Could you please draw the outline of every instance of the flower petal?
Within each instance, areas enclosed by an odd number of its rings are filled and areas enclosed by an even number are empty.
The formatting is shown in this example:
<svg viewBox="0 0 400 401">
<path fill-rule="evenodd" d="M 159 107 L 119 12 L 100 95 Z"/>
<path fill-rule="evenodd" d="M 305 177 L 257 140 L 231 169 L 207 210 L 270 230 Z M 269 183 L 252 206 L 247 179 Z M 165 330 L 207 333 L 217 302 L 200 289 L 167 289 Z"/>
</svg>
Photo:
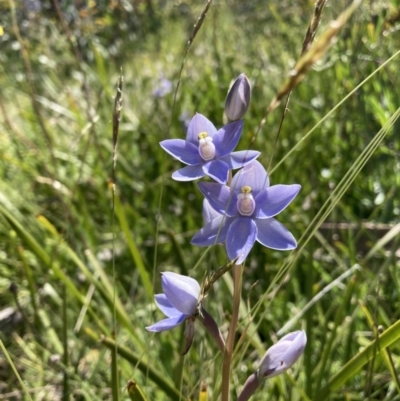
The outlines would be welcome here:
<svg viewBox="0 0 400 401">
<path fill-rule="evenodd" d="M 220 216 L 220 214 L 212 208 L 209 202 L 206 198 L 204 198 L 203 203 L 202 215 L 203 217 L 204 223 L 207 224 L 215 218 Z"/>
<path fill-rule="evenodd" d="M 210 203 L 211 207 L 217 211 L 218 213 L 225 214 L 230 217 L 233 216 L 238 215 L 238 212 L 236 204 L 236 197 L 232 197 L 228 186 L 217 183 L 200 182 L 198 185 L 200 190 Z"/>
<path fill-rule="evenodd" d="M 263 219 L 268 218 L 275 216 L 285 209 L 297 195 L 301 188 L 301 186 L 297 184 L 291 185 L 275 185 L 268 188 L 262 191 L 255 197 L 256 205 L 255 213 L 255 217 Z"/>
<path fill-rule="evenodd" d="M 223 127 L 217 132 L 213 138 L 213 141 L 216 148 L 218 157 L 223 157 L 231 153 L 236 147 L 239 141 L 242 132 L 244 121 L 240 120 L 228 124 Z"/>
<path fill-rule="evenodd" d="M 257 161 L 253 160 L 252 162 L 248 164 L 234 176 L 232 180 L 231 187 L 235 192 L 239 192 L 243 186 L 250 186 L 252 190 L 254 197 L 262 190 L 269 187 L 269 178 L 267 173 L 263 166 Z"/>
<path fill-rule="evenodd" d="M 257 227 L 253 219 L 246 217 L 237 217 L 230 225 L 226 238 L 226 247 L 229 258 L 232 260 L 239 257 L 236 263 L 239 264 L 243 262 L 249 253 L 255 242 L 257 235 Z"/>
<path fill-rule="evenodd" d="M 155 297 L 155 302 L 160 310 L 168 317 L 170 318 L 175 317 L 182 315 L 182 313 L 177 310 L 177 309 L 173 307 L 166 297 L 165 294 L 156 294 Z"/>
<path fill-rule="evenodd" d="M 196 165 L 201 164 L 204 162 L 199 153 L 198 147 L 191 143 L 187 141 L 180 139 L 172 139 L 168 140 L 160 141 L 160 145 L 164 150 L 175 158 L 186 164 L 191 165 Z"/>
<path fill-rule="evenodd" d="M 217 130 L 210 120 L 201 114 L 197 113 L 192 119 L 189 124 L 187 132 L 186 140 L 191 143 L 198 147 L 199 142 L 198 137 L 199 133 L 205 132 L 212 137 L 216 134 Z"/>
<path fill-rule="evenodd" d="M 291 367 L 300 357 L 304 351 L 307 341 L 306 335 L 304 331 L 300 331 L 291 333 L 283 338 L 287 339 L 290 334 L 296 334 L 289 347 L 283 356 L 283 360 L 288 367 Z"/>
<path fill-rule="evenodd" d="M 232 218 L 229 218 L 225 216 L 220 215 L 214 219 L 207 224 L 200 230 L 195 234 L 191 240 L 191 244 L 199 246 L 210 246 L 225 241 L 226 235 Z"/>
<path fill-rule="evenodd" d="M 234 152 L 220 159 L 227 163 L 230 169 L 235 169 L 240 168 L 248 164 L 252 161 L 256 159 L 261 153 L 257 151 L 247 150 L 246 151 L 242 151 Z"/>
<path fill-rule="evenodd" d="M 146 331 L 147 330 L 151 332 L 160 332 L 172 329 L 180 324 L 186 319 L 185 315 L 181 314 L 180 316 L 164 319 L 150 326 L 146 327 Z"/>
<path fill-rule="evenodd" d="M 288 229 L 282 224 L 273 218 L 269 218 L 267 219 L 256 219 L 256 224 L 258 229 L 257 240 L 259 242 L 263 245 L 269 248 L 279 250 L 289 250 L 297 248 L 297 243 L 295 239 Z"/>
<path fill-rule="evenodd" d="M 213 160 L 203 165 L 203 169 L 204 173 L 216 181 L 221 184 L 226 184 L 228 177 L 229 167 L 224 161 L 218 160 Z"/>
<path fill-rule="evenodd" d="M 270 378 L 275 376 L 286 371 L 289 367 L 284 362 L 283 357 L 285 353 L 290 346 L 291 342 L 289 341 L 284 341 L 280 340 L 280 341 L 269 348 L 261 361 L 259 371 L 261 376 Z"/>
<path fill-rule="evenodd" d="M 191 316 L 195 314 L 200 293 L 200 286 L 198 282 L 192 278 L 171 272 L 162 272 L 162 286 L 167 299 L 175 309 L 188 316 Z"/>
<path fill-rule="evenodd" d="M 176 171 L 172 174 L 172 178 L 175 180 L 180 181 L 191 181 L 205 176 L 205 174 L 203 170 L 202 165 L 197 165 L 195 166 L 186 166 L 183 168 Z"/>
</svg>

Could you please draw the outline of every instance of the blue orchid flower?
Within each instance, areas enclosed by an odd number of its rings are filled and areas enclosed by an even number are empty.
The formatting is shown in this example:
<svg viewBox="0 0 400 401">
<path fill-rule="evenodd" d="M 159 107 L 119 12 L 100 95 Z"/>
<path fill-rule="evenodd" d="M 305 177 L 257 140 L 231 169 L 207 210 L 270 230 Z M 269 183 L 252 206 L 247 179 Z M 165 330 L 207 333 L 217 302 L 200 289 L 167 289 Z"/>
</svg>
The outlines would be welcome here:
<svg viewBox="0 0 400 401">
<path fill-rule="evenodd" d="M 290 250 L 296 248 L 297 244 L 295 239 L 285 226 L 273 218 L 286 208 L 295 197 L 301 188 L 299 184 L 269 186 L 269 177 L 262 165 L 257 161 L 252 161 L 234 176 L 230 187 L 216 183 L 198 183 L 199 187 L 211 206 L 220 215 L 210 221 L 192 238 L 191 243 L 200 246 L 208 246 L 225 241 L 228 257 L 232 260 L 238 257 L 237 264 L 242 263 L 248 255 L 256 240 L 266 247 L 278 250 Z"/>
<path fill-rule="evenodd" d="M 162 286 L 164 293 L 155 295 L 155 301 L 158 307 L 167 317 L 167 318 L 145 328 L 152 332 L 159 332 L 172 329 L 180 324 L 187 319 L 195 317 L 198 311 L 198 302 L 200 294 L 200 286 L 197 281 L 189 277 L 170 272 L 162 272 Z"/>
<path fill-rule="evenodd" d="M 205 176 L 205 175 L 222 184 L 227 183 L 229 170 L 243 167 L 259 156 L 260 152 L 247 150 L 243 151 L 233 152 L 239 141 L 243 127 L 243 121 L 236 121 L 226 125 L 217 131 L 214 125 L 207 118 L 200 114 L 196 114 L 191 120 L 187 131 L 186 140 L 176 139 L 165 140 L 159 143 L 163 149 L 174 157 L 187 165 L 187 166 L 173 173 L 172 178 L 178 181 L 191 181 Z"/>
<path fill-rule="evenodd" d="M 171 272 L 162 272 L 162 285 L 164 293 L 155 295 L 155 301 L 158 307 L 167 317 L 167 318 L 145 328 L 151 332 L 160 332 L 172 329 L 184 322 L 186 323 L 185 331 L 184 333 L 186 341 L 182 355 L 186 354 L 190 348 L 195 334 L 195 322 L 196 318 L 201 322 L 206 330 L 211 336 L 220 350 L 224 352 L 225 343 L 222 335 L 214 319 L 204 308 L 201 304 L 201 288 L 198 282 L 192 278 Z"/>
</svg>

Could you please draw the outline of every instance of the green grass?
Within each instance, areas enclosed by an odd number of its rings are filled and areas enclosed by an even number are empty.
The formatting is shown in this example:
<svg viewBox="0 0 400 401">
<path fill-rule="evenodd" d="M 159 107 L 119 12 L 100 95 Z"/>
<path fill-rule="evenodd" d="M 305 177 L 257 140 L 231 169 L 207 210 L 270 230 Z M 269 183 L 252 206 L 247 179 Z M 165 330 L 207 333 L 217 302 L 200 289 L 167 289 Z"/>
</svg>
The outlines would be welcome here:
<svg viewBox="0 0 400 401">
<path fill-rule="evenodd" d="M 204 8 L 204 2 L 90 2 L 79 10 L 74 5 L 61 2 L 65 30 L 54 5 L 31 14 L 18 1 L 14 20 L 10 2 L 0 1 L 1 48 L 0 71 L 0 312 L 13 307 L 13 318 L 0 320 L 0 338 L 5 348 L 0 353 L 0 400 L 94 400 L 131 399 L 125 386 L 131 378 L 148 400 L 198 399 L 202 383 L 206 384 L 209 401 L 219 398 L 222 357 L 208 335 L 198 324 L 193 346 L 185 357 L 179 356 L 184 344 L 183 329 L 152 335 L 143 328 L 161 317 L 153 302 L 153 293 L 160 293 L 160 271 L 171 270 L 202 280 L 207 273 L 228 262 L 223 247 L 215 246 L 210 251 L 189 245 L 191 237 L 202 225 L 201 208 L 202 198 L 195 183 L 178 183 L 169 177 L 180 165 L 159 147 L 160 140 L 185 136 L 180 116 L 200 112 L 222 127 L 224 102 L 231 80 L 244 71 L 253 84 L 252 99 L 239 149 L 259 149 L 264 167 L 271 162 L 271 183 L 302 184 L 300 195 L 279 217 L 300 242 L 293 253 L 277 252 L 256 244 L 246 262 L 237 341 L 233 361 L 231 381 L 232 401 L 284 325 L 295 317 L 289 330 L 305 329 L 309 341 L 303 358 L 288 373 L 268 381 L 251 400 L 400 400 L 398 377 L 400 358 L 400 303 L 399 242 L 400 189 L 399 50 L 399 1 L 362 2 L 325 55 L 316 62 L 293 92 L 277 143 L 276 139 L 284 105 L 269 113 L 259 133 L 255 135 L 268 107 L 300 57 L 303 40 L 313 8 L 313 2 L 249 1 L 213 2 L 187 54 L 181 77 L 179 73 L 193 26 Z M 227 335 L 232 308 L 232 278 L 228 273 L 214 284 L 205 305 Z M 117 149 L 115 216 L 112 212 L 112 112 L 117 83 L 121 70 L 124 78 L 122 110 Z M 349 2 L 327 2 L 316 38 L 317 42 Z M 163 75 L 176 84 L 181 79 L 175 102 L 173 92 L 159 99 L 151 95 Z M 384 332 L 376 342 L 379 325 Z"/>
</svg>

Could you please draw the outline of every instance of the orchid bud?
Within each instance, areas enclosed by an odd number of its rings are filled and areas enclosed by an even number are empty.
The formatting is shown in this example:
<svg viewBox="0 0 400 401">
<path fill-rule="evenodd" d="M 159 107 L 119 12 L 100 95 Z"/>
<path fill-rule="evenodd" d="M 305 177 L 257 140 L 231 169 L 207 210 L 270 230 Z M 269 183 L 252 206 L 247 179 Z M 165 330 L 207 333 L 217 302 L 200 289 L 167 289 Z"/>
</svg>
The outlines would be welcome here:
<svg viewBox="0 0 400 401">
<path fill-rule="evenodd" d="M 262 378 L 270 378 L 278 375 L 284 372 L 292 366 L 297 361 L 304 351 L 307 340 L 306 335 L 304 331 L 297 331 L 288 334 L 282 338 L 275 344 L 268 349 L 260 364 L 260 366 L 258 370 L 248 377 L 236 401 L 248 401 L 262 382 Z"/>
<path fill-rule="evenodd" d="M 229 120 L 234 121 L 238 120 L 242 118 L 246 112 L 249 106 L 251 97 L 251 86 L 249 81 L 246 75 L 243 73 L 238 76 L 238 77 L 230 89 L 227 96 L 225 104 L 225 113 Z"/>
<path fill-rule="evenodd" d="M 270 378 L 276 376 L 284 372 L 292 366 L 297 361 L 304 351 L 307 340 L 306 335 L 304 331 L 298 331 L 287 334 L 282 338 L 278 342 L 268 349 L 260 364 L 259 373 L 259 377 Z"/>
</svg>

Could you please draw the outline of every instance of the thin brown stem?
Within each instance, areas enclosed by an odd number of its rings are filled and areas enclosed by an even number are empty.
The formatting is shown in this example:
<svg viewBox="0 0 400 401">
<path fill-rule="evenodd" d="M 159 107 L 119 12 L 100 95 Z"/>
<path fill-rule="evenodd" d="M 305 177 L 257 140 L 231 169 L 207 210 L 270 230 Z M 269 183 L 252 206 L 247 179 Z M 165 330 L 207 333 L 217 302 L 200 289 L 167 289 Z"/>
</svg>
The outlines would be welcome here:
<svg viewBox="0 0 400 401">
<path fill-rule="evenodd" d="M 323 10 L 327 0 L 317 0 L 314 7 L 314 11 L 309 24 L 303 43 L 302 47 L 301 56 L 303 56 L 309 49 L 315 37 L 321 18 Z M 270 159 L 268 169 L 269 172 L 272 164 L 273 157 L 276 151 L 280 134 L 285 117 L 288 110 L 288 106 L 292 90 L 290 90 L 287 96 L 282 114 L 280 123 L 276 137 L 275 142 Z"/>
<path fill-rule="evenodd" d="M 239 312 L 241 297 L 243 264 L 233 266 L 234 291 L 233 289 L 233 307 L 231 323 L 226 343 L 225 351 L 223 357 L 222 382 L 222 401 L 229 401 L 230 391 L 230 379 L 231 365 L 233 352 L 234 342 L 239 316 Z"/>
</svg>

